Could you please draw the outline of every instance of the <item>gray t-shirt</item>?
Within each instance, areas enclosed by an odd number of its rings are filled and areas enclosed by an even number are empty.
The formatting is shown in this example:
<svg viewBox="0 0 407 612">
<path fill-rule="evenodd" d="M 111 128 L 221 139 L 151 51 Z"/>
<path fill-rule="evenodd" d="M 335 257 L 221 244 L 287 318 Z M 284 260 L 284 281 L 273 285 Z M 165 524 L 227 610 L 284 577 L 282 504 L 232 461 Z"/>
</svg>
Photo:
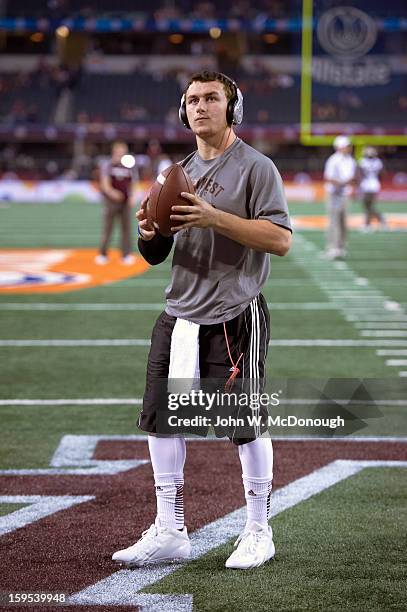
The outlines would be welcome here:
<svg viewBox="0 0 407 612">
<path fill-rule="evenodd" d="M 191 228 L 175 234 L 175 248 L 173 257 L 171 284 L 166 288 L 167 314 L 201 324 L 221 323 L 239 315 L 259 293 L 269 275 L 269 254 L 246 247 L 210 228 Z M 216 208 L 246 219 L 265 219 L 292 230 L 280 175 L 272 161 L 238 138 L 221 156 L 211 160 L 203 160 L 196 151 L 181 162 L 193 181 L 198 181 L 196 193 Z"/>
</svg>

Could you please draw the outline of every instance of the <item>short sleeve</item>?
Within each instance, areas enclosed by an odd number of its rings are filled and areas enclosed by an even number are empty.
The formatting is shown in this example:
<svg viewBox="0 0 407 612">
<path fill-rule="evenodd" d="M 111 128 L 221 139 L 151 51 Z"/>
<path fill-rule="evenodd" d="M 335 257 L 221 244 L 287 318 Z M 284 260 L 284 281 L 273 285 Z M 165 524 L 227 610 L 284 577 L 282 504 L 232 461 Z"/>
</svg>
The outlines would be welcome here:
<svg viewBox="0 0 407 612">
<path fill-rule="evenodd" d="M 283 185 L 282 179 L 276 167 L 270 159 L 265 158 L 255 162 L 250 175 L 250 197 L 249 206 L 252 219 L 261 220 L 268 220 L 275 224 L 282 226 L 292 231 L 288 208 Z"/>
</svg>

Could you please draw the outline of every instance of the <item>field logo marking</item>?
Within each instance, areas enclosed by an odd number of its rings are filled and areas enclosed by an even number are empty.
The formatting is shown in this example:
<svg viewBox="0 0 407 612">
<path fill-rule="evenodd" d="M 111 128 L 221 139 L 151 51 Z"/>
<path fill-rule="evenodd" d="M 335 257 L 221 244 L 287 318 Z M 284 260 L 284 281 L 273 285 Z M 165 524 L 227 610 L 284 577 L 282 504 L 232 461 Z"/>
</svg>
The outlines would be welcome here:
<svg viewBox="0 0 407 612">
<path fill-rule="evenodd" d="M 154 594 L 143 594 L 139 591 L 155 583 L 177 570 L 180 565 L 168 564 L 150 566 L 130 570 L 120 570 L 91 586 L 80 591 L 69 598 L 69 603 L 84 605 L 131 605 L 143 607 L 143 612 L 166 609 L 171 612 L 177 612 L 181 609 L 189 612 L 193 610 L 192 595 L 177 596 Z M 336 460 L 309 474 L 292 482 L 273 493 L 271 517 L 276 516 L 300 503 L 369 467 L 407 467 L 407 461 L 372 461 Z M 191 536 L 192 556 L 186 563 L 193 561 L 227 542 L 244 528 L 246 517 L 246 507 L 244 506 L 236 510 L 194 532 Z M 178 597 L 183 597 L 183 608 L 178 607 Z"/>
<path fill-rule="evenodd" d="M 71 435 L 64 435 L 61 440 L 50 462 L 50 468 L 26 469 L 10 469 L 0 470 L 0 475 L 108 475 L 113 475 L 133 469 L 151 462 L 148 460 L 97 460 L 92 458 L 98 442 L 102 440 L 133 440 L 135 436 Z"/>
<path fill-rule="evenodd" d="M 51 515 L 59 511 L 67 509 L 78 504 L 86 502 L 96 498 L 90 495 L 83 496 L 71 496 L 67 495 L 57 496 L 29 495 L 2 495 L 0 498 L 0 504 L 28 504 L 28 506 L 15 511 L 7 515 L 0 517 L 0 536 L 13 532 L 43 518 Z"/>
<path fill-rule="evenodd" d="M 143 258 L 137 255 L 132 265 L 123 265 L 118 250 L 111 250 L 108 264 L 102 266 L 95 263 L 96 249 L 87 248 L 83 249 L 0 249 L 0 293 L 26 293 L 63 292 L 81 289 L 119 281 L 135 275 L 144 273 L 149 267 Z"/>
</svg>

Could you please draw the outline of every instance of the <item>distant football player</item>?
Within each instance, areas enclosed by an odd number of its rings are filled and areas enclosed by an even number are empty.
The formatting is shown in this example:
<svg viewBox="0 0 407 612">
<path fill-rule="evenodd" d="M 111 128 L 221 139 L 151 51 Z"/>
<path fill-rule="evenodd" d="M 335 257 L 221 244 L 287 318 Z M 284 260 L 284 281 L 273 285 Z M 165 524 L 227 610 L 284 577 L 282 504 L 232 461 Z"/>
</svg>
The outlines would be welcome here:
<svg viewBox="0 0 407 612">
<path fill-rule="evenodd" d="M 375 148 L 369 146 L 364 148 L 363 155 L 358 163 L 359 189 L 365 211 L 365 217 L 364 230 L 369 231 L 371 227 L 371 223 L 375 218 L 384 229 L 386 225 L 384 216 L 375 207 L 376 200 L 381 188 L 380 176 L 383 170 L 383 163 L 379 158 Z"/>
<path fill-rule="evenodd" d="M 356 162 L 351 153 L 352 149 L 351 142 L 347 136 L 339 136 L 335 138 L 333 145 L 336 152 L 327 159 L 325 165 L 324 174 L 324 178 L 326 182 L 327 200 L 328 227 L 326 238 L 326 256 L 331 259 L 344 258 L 346 255 L 346 211 L 348 202 L 348 198 L 355 180 L 357 167 Z"/>
<path fill-rule="evenodd" d="M 269 315 L 266 302 L 260 292 L 269 275 L 269 252 L 283 257 L 288 252 L 291 241 L 291 227 L 281 178 L 272 161 L 241 140 L 232 127 L 242 121 L 243 97 L 235 82 L 221 73 L 203 71 L 192 76 L 181 100 L 180 119 L 195 134 L 197 149 L 181 162 L 196 186 L 196 195 L 185 194 L 185 205 L 173 206 L 172 220 L 183 222 L 169 238 L 160 235 L 147 215 L 145 199 L 138 214 L 140 236 L 139 249 L 144 258 L 153 265 L 164 261 L 174 246 L 171 283 L 166 292 L 166 307 L 154 326 L 147 366 L 147 379 L 139 427 L 148 433 L 149 450 L 154 474 L 157 508 L 157 519 L 135 544 L 114 554 L 113 560 L 129 565 L 140 566 L 151 561 L 188 558 L 191 548 L 184 521 L 183 494 L 186 447 L 184 435 L 162 435 L 160 427 L 160 381 L 170 382 L 179 379 L 200 379 L 201 383 L 210 384 L 212 380 L 221 380 L 224 387 L 234 381 L 238 390 L 246 379 L 253 389 L 261 390 L 269 339 Z M 226 435 L 238 447 L 247 509 L 247 523 L 236 544 L 236 549 L 225 563 L 228 568 L 248 569 L 261 565 L 273 557 L 275 552 L 272 530 L 268 523 L 273 470 L 273 448 L 266 427 L 254 426 L 246 428 L 226 428 Z"/>
<path fill-rule="evenodd" d="M 131 265 L 134 261 L 132 251 L 131 208 L 134 184 L 137 179 L 137 171 L 128 152 L 128 144 L 118 141 L 113 143 L 111 151 L 111 159 L 100 166 L 100 186 L 104 200 L 102 236 L 100 250 L 95 260 L 98 265 L 105 265 L 108 261 L 108 249 L 116 219 L 120 222 L 121 236 L 122 264 Z"/>
</svg>

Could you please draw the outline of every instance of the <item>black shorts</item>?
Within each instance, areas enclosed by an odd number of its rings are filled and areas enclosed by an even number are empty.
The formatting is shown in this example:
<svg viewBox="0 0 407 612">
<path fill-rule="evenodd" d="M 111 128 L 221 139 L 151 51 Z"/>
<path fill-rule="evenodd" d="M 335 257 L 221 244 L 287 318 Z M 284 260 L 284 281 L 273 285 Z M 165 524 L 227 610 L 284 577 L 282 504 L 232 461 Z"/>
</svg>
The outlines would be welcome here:
<svg viewBox="0 0 407 612">
<path fill-rule="evenodd" d="M 267 305 L 263 296 L 259 294 L 240 315 L 226 322 L 226 331 L 232 358 L 235 364 L 241 352 L 243 355 L 238 365 L 240 371 L 236 378 L 232 391 L 236 393 L 262 393 L 265 382 L 265 365 L 270 335 L 270 320 Z M 168 398 L 165 392 L 168 378 L 172 332 L 177 318 L 169 315 L 164 311 L 158 318 L 153 329 L 147 366 L 146 383 L 142 411 L 139 418 L 138 427 L 144 431 L 161 435 L 168 435 L 169 431 L 163 431 L 160 425 L 160 414 L 168 414 Z M 206 390 L 214 391 L 215 387 L 224 392 L 226 382 L 230 379 L 232 363 L 229 356 L 223 324 L 200 325 L 199 337 L 200 387 Z M 218 437 L 228 436 L 235 444 L 243 444 L 254 440 L 267 429 L 266 419 L 262 425 L 241 429 L 222 427 L 214 428 Z M 207 436 L 208 426 L 187 428 L 181 433 L 194 433 Z M 237 409 L 242 412 L 241 406 Z"/>
</svg>

